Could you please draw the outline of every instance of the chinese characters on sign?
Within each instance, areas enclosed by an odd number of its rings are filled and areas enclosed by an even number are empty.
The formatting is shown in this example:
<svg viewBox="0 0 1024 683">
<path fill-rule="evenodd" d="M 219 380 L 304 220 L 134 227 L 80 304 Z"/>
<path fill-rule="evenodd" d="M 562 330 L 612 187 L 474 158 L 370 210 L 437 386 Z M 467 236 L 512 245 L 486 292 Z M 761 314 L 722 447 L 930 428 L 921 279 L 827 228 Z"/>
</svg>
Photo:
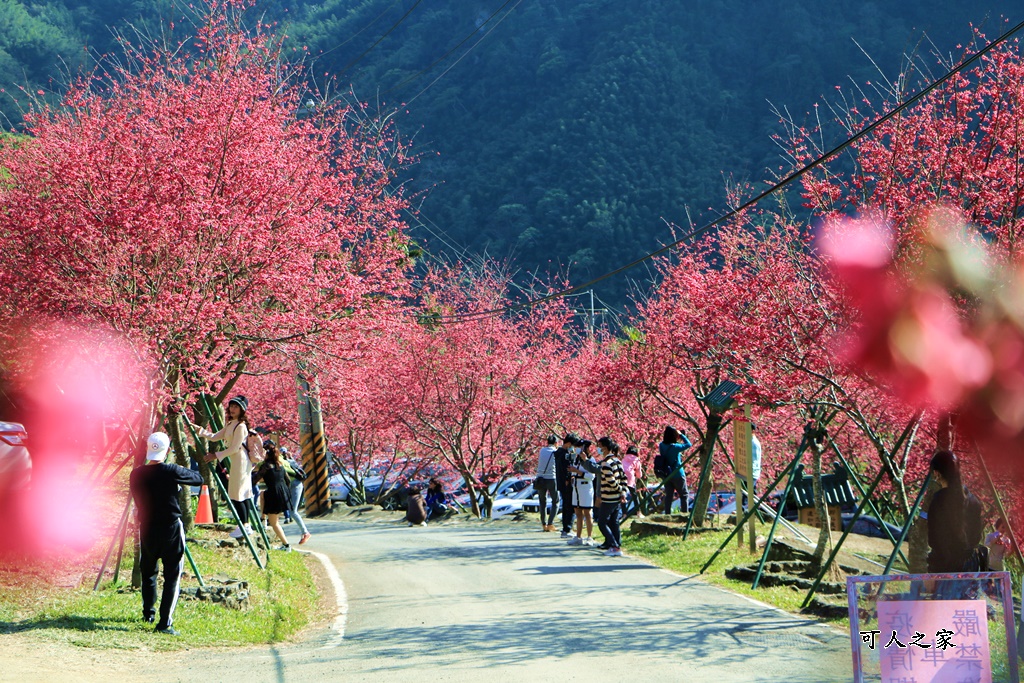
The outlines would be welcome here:
<svg viewBox="0 0 1024 683">
<path fill-rule="evenodd" d="M 896 600 L 879 602 L 877 606 L 878 629 L 859 632 L 861 640 L 869 649 L 879 651 L 882 683 L 992 683 L 992 675 L 986 604 L 984 600 Z"/>
</svg>

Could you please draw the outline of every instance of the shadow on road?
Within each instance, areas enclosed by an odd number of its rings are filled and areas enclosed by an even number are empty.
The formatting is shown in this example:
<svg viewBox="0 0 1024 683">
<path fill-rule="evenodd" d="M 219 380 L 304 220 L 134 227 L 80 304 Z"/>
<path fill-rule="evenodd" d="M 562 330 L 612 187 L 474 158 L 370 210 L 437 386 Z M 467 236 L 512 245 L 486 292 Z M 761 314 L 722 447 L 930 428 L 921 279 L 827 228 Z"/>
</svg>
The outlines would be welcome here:
<svg viewBox="0 0 1024 683">
<path fill-rule="evenodd" d="M 643 564 L 627 564 L 610 563 L 601 565 L 546 566 L 541 566 L 522 568 L 517 571 L 544 575 L 563 574 L 598 573 L 611 573 L 628 570 L 650 570 L 651 566 Z"/>
<path fill-rule="evenodd" d="M 540 610 L 520 615 L 504 615 L 493 622 L 449 625 L 425 629 L 369 629 L 350 635 L 346 640 L 375 662 L 374 671 L 402 671 L 405 661 L 422 658 L 436 652 L 439 667 L 447 657 L 470 655 L 479 668 L 513 665 L 547 657 L 564 657 L 576 654 L 612 656 L 628 652 L 639 653 L 652 658 L 664 657 L 677 661 L 682 654 L 710 667 L 754 662 L 760 654 L 775 653 L 782 647 L 796 660 L 805 660 L 811 672 L 816 658 L 815 650 L 822 643 L 796 630 L 808 626 L 804 620 L 786 618 L 775 611 L 728 607 L 717 607 L 715 620 L 709 623 L 704 613 L 675 613 L 636 609 L 626 613 L 602 614 L 600 596 L 582 603 L 578 612 Z M 749 680 L 761 680 L 753 669 Z"/>
</svg>

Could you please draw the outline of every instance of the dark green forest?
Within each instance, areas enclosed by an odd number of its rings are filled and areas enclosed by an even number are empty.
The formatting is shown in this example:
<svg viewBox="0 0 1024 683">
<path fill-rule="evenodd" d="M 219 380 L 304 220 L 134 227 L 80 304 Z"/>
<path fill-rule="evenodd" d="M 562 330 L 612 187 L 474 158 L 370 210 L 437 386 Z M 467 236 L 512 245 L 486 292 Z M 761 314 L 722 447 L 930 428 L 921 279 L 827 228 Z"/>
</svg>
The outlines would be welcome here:
<svg viewBox="0 0 1024 683">
<path fill-rule="evenodd" d="M 835 1 L 648 0 L 644 2 L 509 0 L 264 0 L 250 12 L 277 23 L 291 45 L 308 47 L 310 73 L 320 86 L 332 79 L 331 92 L 350 92 L 382 113 L 397 110 L 396 125 L 420 158 L 402 178 L 416 195 L 423 224 L 413 234 L 432 251 L 464 252 L 508 259 L 522 272 L 568 273 L 577 283 L 670 241 L 667 223 L 703 222 L 724 208 L 726 181 L 759 183 L 784 164 L 771 135 L 781 131 L 772 107 L 788 109 L 798 121 L 809 121 L 814 104 L 836 96 L 834 87 L 892 79 L 912 53 L 935 65 L 934 52 L 956 60 L 972 39 L 972 24 L 994 37 L 1023 12 L 1019 3 L 1000 0 L 883 3 Z M 17 87 L 57 94 L 68 73 L 88 66 L 99 55 L 116 52 L 115 33 L 159 32 L 183 12 L 168 0 L 0 0 L 0 76 L 6 95 L 0 108 L 14 129 L 28 100 Z M 624 280 L 601 283 L 600 298 L 623 303 L 629 284 Z"/>
</svg>

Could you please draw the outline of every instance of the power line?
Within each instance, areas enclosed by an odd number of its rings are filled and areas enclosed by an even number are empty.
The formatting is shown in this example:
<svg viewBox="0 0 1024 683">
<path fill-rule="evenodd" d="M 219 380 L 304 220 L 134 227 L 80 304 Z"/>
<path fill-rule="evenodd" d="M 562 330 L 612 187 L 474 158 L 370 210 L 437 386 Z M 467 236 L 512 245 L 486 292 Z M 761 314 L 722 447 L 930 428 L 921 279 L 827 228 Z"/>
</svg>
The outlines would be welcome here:
<svg viewBox="0 0 1024 683">
<path fill-rule="evenodd" d="M 456 45 L 423 69 L 381 93 L 382 96 L 401 88 L 416 80 L 431 70 L 438 64 L 444 60 L 460 48 L 475 35 L 506 7 L 513 1 L 507 0 L 468 35 Z"/>
<path fill-rule="evenodd" d="M 781 190 L 827 161 L 925 97 L 960 72 L 979 60 L 990 51 L 1023 29 L 1023 21 L 1003 34 L 889 113 L 885 114 L 843 142 L 787 176 L 756 196 L 712 221 L 673 242 L 584 283 L 528 301 L 500 308 L 438 317 L 436 321 L 457 323 L 492 317 L 536 306 L 545 302 L 584 291 L 605 280 L 661 255 L 719 226 L 726 221 L 748 210 L 761 201 Z"/>
<path fill-rule="evenodd" d="M 428 90 L 440 80 L 457 65 L 477 46 L 493 32 L 522 2 L 522 0 L 517 0 L 516 4 L 510 9 L 476 42 L 472 45 L 436 78 L 406 102 L 406 105 L 410 104 Z"/>
<path fill-rule="evenodd" d="M 363 52 L 351 61 L 339 71 L 339 75 L 344 73 L 360 61 L 376 47 L 405 21 L 407 17 L 411 14 L 423 0 L 416 0 L 410 9 L 375 42 Z"/>
<path fill-rule="evenodd" d="M 364 32 L 373 25 L 392 9 L 401 0 L 395 0 L 371 21 L 358 31 L 353 34 L 348 38 L 337 45 L 317 55 L 318 59 L 339 49 L 353 40 Z"/>
</svg>

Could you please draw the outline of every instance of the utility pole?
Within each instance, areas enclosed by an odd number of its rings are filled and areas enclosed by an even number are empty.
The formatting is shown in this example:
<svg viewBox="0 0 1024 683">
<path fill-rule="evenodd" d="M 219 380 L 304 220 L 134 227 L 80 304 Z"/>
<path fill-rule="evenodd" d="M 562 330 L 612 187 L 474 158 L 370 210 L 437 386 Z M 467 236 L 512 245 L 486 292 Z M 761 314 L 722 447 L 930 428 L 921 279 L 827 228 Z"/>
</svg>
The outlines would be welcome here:
<svg viewBox="0 0 1024 683">
<path fill-rule="evenodd" d="M 326 444 L 319 398 L 312 390 L 308 379 L 300 366 L 296 377 L 299 420 L 300 443 L 302 454 L 302 464 L 307 474 L 304 490 L 307 514 L 314 515 L 326 512 L 331 508 L 326 449 Z"/>
</svg>

